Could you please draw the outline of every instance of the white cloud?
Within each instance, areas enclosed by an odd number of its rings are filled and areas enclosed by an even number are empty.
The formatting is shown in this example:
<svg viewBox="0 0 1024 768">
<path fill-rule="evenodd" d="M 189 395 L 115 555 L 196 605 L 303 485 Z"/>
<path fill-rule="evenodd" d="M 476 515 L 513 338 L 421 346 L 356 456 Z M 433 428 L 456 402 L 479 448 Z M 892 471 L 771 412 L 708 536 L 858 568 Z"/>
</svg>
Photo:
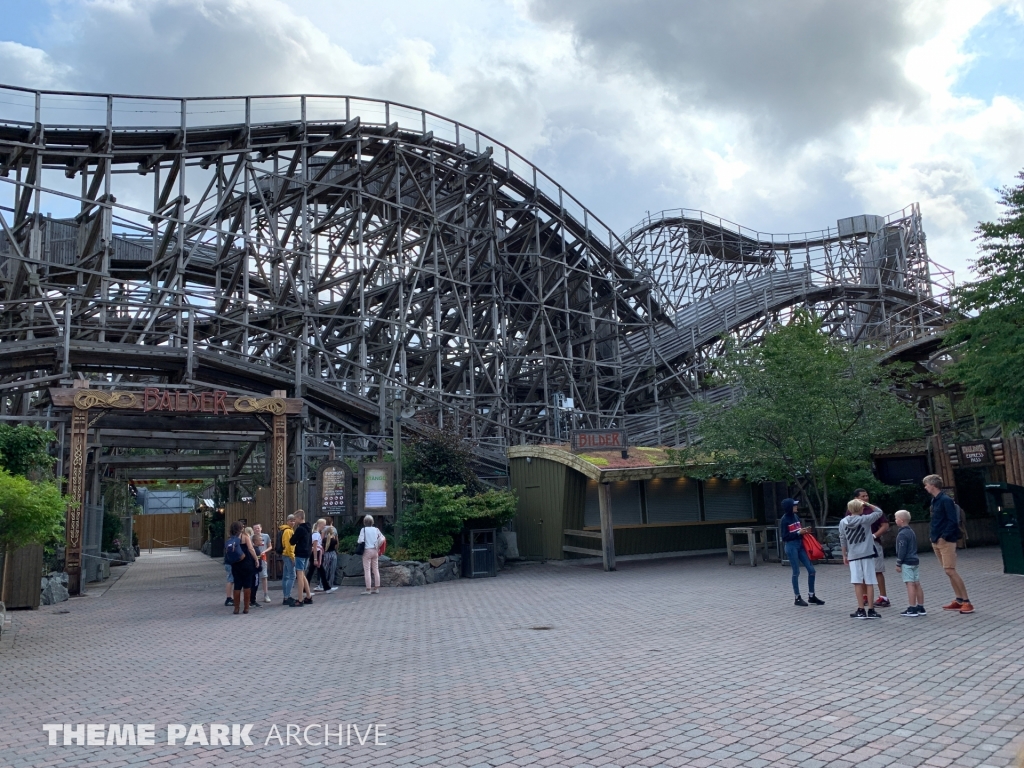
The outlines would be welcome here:
<svg viewBox="0 0 1024 768">
<path fill-rule="evenodd" d="M 45 51 L 11 41 L 0 41 L 0 82 L 19 85 L 32 88 L 53 88 L 58 86 L 69 70 L 67 66 L 55 62 Z"/>
<path fill-rule="evenodd" d="M 970 63 L 964 41 L 995 3 L 922 0 L 898 4 L 799 1 L 794 15 L 744 13 L 731 3 L 676 4 L 663 0 L 547 3 L 522 0 L 453 0 L 442 5 L 383 0 L 368 9 L 326 0 L 86 0 L 68 5 L 45 50 L 0 41 L 0 81 L 43 87 L 175 95 L 319 92 L 385 98 L 429 109 L 485 131 L 537 163 L 611 226 L 624 231 L 648 211 L 674 207 L 701 208 L 753 228 L 777 232 L 819 229 L 856 212 L 884 213 L 921 201 L 932 257 L 962 269 L 975 250 L 970 238 L 977 220 L 996 216 L 993 187 L 1010 182 L 1024 162 L 1024 107 L 1018 93 L 983 101 L 954 93 L 955 81 Z M 719 52 L 715 40 L 730 44 Z"/>
</svg>

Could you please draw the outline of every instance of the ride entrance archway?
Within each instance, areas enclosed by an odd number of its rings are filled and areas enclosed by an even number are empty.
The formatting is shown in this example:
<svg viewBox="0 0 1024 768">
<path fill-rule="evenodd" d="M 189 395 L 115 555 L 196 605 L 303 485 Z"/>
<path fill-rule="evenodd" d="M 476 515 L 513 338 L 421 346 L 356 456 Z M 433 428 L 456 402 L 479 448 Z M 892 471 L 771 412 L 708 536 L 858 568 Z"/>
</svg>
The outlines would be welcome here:
<svg viewBox="0 0 1024 768">
<path fill-rule="evenodd" d="M 90 431 L 101 429 L 120 436 L 133 433 L 142 439 L 133 445 L 144 445 L 149 441 L 153 448 L 167 447 L 169 442 L 179 448 L 208 448 L 211 453 L 202 457 L 213 464 L 219 446 L 223 449 L 245 443 L 253 446 L 262 440 L 267 441 L 267 460 L 275 526 L 284 523 L 287 503 L 288 417 L 302 417 L 304 408 L 302 399 L 286 397 L 285 390 L 274 390 L 270 396 L 233 394 L 225 390 L 182 387 L 154 386 L 123 391 L 90 389 L 88 380 L 76 380 L 72 388 L 51 388 L 49 392 L 54 409 L 70 409 L 70 435 L 66 471 L 70 501 L 66 519 L 65 567 L 69 577 L 68 589 L 71 594 L 80 594 L 82 578 L 83 516 L 86 509 L 88 449 L 99 445 L 89 443 Z M 169 467 L 162 472 L 166 475 L 175 469 Z"/>
</svg>

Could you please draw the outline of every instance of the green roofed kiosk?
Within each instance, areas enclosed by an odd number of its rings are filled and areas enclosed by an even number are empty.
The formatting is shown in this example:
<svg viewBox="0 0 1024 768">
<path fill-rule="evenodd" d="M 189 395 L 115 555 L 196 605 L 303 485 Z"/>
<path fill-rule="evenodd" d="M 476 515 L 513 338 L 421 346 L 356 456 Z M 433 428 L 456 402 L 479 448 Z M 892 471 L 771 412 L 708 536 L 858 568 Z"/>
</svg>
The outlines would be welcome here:
<svg viewBox="0 0 1024 768">
<path fill-rule="evenodd" d="M 510 481 L 518 496 L 516 527 L 520 555 L 527 558 L 553 560 L 601 556 L 605 570 L 615 570 L 615 555 L 663 555 L 723 552 L 726 527 L 765 524 L 765 495 L 760 484 L 721 479 L 698 480 L 686 477 L 687 467 L 672 463 L 666 448 L 632 447 L 624 451 L 573 452 L 570 445 L 528 445 L 509 448 Z"/>
</svg>

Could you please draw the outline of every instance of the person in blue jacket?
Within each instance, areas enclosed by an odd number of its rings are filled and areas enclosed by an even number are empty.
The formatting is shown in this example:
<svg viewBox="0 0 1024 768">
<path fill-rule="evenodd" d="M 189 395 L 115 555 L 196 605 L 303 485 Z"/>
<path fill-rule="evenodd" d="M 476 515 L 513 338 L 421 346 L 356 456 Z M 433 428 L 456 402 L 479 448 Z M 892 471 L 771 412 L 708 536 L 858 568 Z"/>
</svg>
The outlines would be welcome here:
<svg viewBox="0 0 1024 768">
<path fill-rule="evenodd" d="M 931 509 L 930 537 L 933 551 L 944 570 L 954 591 L 954 600 L 947 605 L 943 606 L 943 610 L 958 612 L 965 615 L 974 613 L 975 609 L 968 596 L 966 585 L 956 570 L 957 550 L 957 542 L 960 536 L 959 523 L 959 516 L 955 502 L 943 491 L 943 477 L 933 474 L 923 478 L 924 489 L 933 497 Z"/>
<path fill-rule="evenodd" d="M 795 596 L 794 605 L 806 607 L 809 603 L 816 605 L 824 605 L 824 602 L 815 596 L 815 580 L 816 572 L 803 545 L 802 536 L 810 530 L 803 528 L 797 512 L 798 501 L 791 498 L 782 500 L 781 507 L 783 515 L 779 523 L 780 537 L 784 544 L 786 555 L 792 569 L 792 584 Z M 808 601 L 804 601 L 800 594 L 800 569 L 801 563 L 808 572 L 808 588 L 809 594 Z"/>
</svg>

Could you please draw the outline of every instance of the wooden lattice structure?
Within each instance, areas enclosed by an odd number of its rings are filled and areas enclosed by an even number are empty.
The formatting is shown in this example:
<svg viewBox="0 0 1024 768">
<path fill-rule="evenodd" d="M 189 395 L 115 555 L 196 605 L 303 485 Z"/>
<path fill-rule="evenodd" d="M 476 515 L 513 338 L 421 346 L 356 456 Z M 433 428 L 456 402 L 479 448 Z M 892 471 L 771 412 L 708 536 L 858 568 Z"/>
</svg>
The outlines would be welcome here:
<svg viewBox="0 0 1024 768">
<path fill-rule="evenodd" d="M 309 456 L 346 436 L 373 450 L 405 411 L 407 428 L 455 423 L 485 457 L 513 444 L 564 435 L 569 428 L 625 427 L 636 444 L 680 441 L 679 415 L 701 391 L 701 371 L 728 334 L 749 339 L 797 305 L 823 312 L 836 332 L 887 344 L 928 336 L 942 314 L 942 286 L 928 260 L 917 206 L 885 219 L 873 217 L 809 235 L 779 237 L 754 233 L 694 211 L 675 211 L 650 218 L 620 237 L 540 170 L 496 139 L 430 112 L 388 102 L 347 97 L 295 96 L 184 99 L 50 92 L 0 86 L 0 418 L 57 422 L 45 393 L 48 386 L 88 376 L 92 388 L 216 387 L 238 394 L 282 391 L 308 405 L 307 416 L 291 428 L 289 480 L 307 478 Z M 254 450 L 235 438 L 232 472 L 236 477 Z M 188 447 L 188 439 L 167 438 L 169 446 Z"/>
</svg>

